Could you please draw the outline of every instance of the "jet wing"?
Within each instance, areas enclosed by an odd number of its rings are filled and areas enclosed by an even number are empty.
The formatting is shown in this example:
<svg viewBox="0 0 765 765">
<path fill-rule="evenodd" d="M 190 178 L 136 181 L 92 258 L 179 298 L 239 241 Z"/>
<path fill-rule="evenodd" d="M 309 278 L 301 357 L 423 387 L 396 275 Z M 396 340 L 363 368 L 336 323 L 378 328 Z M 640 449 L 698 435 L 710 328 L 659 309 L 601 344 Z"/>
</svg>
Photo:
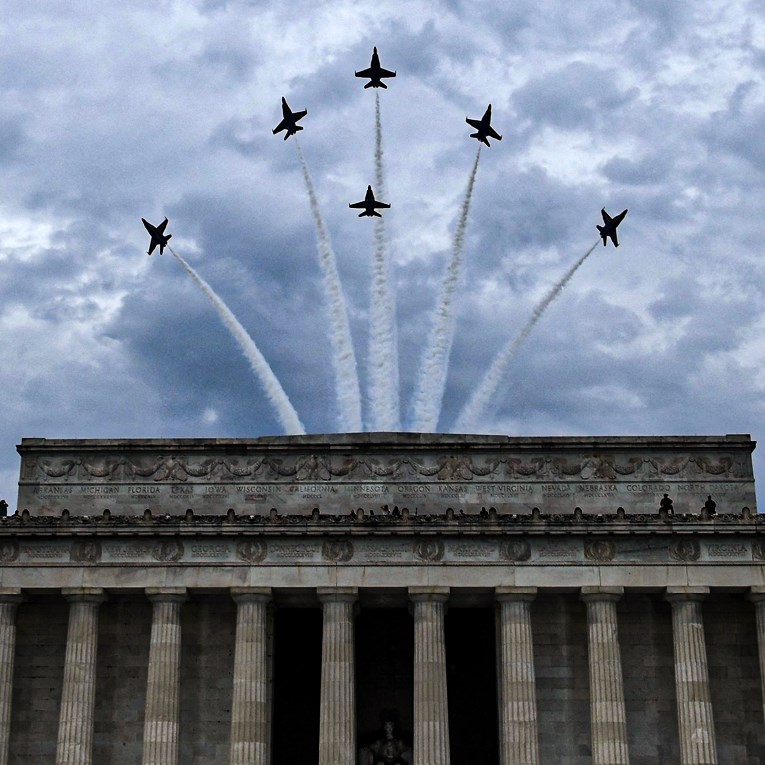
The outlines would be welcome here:
<svg viewBox="0 0 765 765">
<path fill-rule="evenodd" d="M 481 121 L 476 119 L 466 118 L 466 121 L 469 125 L 477 130 L 481 129 Z"/>
<path fill-rule="evenodd" d="M 274 135 L 281 131 L 286 129 L 288 127 L 286 118 L 285 120 L 284 118 L 272 131 Z"/>
<path fill-rule="evenodd" d="M 153 237 L 156 232 L 157 229 L 151 224 L 143 218 L 141 219 L 145 227 L 149 234 Z"/>
<path fill-rule="evenodd" d="M 367 69 L 355 72 L 355 77 L 366 78 L 372 78 L 373 76 L 371 67 Z"/>
<path fill-rule="evenodd" d="M 373 205 L 375 209 L 385 209 L 390 208 L 390 204 L 377 201 L 376 202 L 375 200 Z"/>
<path fill-rule="evenodd" d="M 609 215 L 605 210 L 603 207 L 601 211 L 603 219 L 606 224 L 610 223 L 612 219 Z"/>
<path fill-rule="evenodd" d="M 396 77 L 396 72 L 391 71 L 383 68 L 380 68 L 377 73 L 378 78 L 379 77 Z"/>
<path fill-rule="evenodd" d="M 362 202 L 353 203 L 349 203 L 349 207 L 359 209 L 366 208 L 368 204 L 364 201 L 360 201 Z"/>
<path fill-rule="evenodd" d="M 298 121 L 307 115 L 307 110 L 303 110 L 301 111 L 292 113 L 292 119 L 297 122 Z"/>
<path fill-rule="evenodd" d="M 490 125 L 484 127 L 486 135 L 500 141 L 502 140 L 502 136 L 497 133 Z"/>
<path fill-rule="evenodd" d="M 165 229 L 168 223 L 168 219 L 166 218 L 165 218 L 162 223 L 161 223 L 157 226 L 157 230 L 160 234 L 164 234 Z"/>
</svg>

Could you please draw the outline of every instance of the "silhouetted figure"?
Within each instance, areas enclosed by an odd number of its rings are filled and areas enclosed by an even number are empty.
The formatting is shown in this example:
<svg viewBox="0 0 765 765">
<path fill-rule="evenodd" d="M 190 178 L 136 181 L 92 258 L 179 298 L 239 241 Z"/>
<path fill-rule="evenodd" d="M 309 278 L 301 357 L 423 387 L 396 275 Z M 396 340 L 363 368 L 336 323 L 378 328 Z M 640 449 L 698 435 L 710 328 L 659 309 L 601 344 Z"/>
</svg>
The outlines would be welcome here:
<svg viewBox="0 0 765 765">
<path fill-rule="evenodd" d="M 0 516 L 7 516 L 8 512 L 8 503 L 3 499 L 4 500 L 0 500 Z"/>
<path fill-rule="evenodd" d="M 674 515 L 673 500 L 665 493 L 660 503 L 660 511 L 662 511 L 669 515 Z"/>
<path fill-rule="evenodd" d="M 387 719 L 383 723 L 383 737 L 376 740 L 368 747 L 361 750 L 361 758 L 362 765 L 411 765 L 411 747 L 403 741 L 395 736 L 395 724 L 393 720 Z"/>
<path fill-rule="evenodd" d="M 712 516 L 716 515 L 716 503 L 712 499 L 711 495 L 708 495 L 707 500 L 704 505 L 704 508 L 708 516 Z"/>
</svg>

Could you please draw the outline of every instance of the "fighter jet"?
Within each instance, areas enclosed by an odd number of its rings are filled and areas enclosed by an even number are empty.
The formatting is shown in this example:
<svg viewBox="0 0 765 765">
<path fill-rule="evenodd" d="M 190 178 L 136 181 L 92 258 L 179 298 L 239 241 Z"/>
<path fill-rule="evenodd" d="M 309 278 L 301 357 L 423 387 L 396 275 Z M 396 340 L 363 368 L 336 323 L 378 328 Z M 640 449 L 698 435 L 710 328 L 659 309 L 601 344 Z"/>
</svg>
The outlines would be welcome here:
<svg viewBox="0 0 765 765">
<path fill-rule="evenodd" d="M 607 237 L 610 237 L 615 247 L 619 246 L 616 229 L 626 215 L 629 210 L 626 209 L 612 219 L 603 207 L 601 211 L 605 226 L 596 225 L 605 247 L 607 243 Z"/>
<path fill-rule="evenodd" d="M 168 240 L 173 236 L 170 234 L 165 235 L 164 232 L 168 222 L 167 216 L 165 217 L 163 222 L 155 227 L 143 218 L 141 219 L 146 229 L 151 237 L 150 247 L 146 254 L 151 255 L 157 245 L 160 247 L 160 255 L 163 254 L 164 247 L 168 245 Z"/>
<path fill-rule="evenodd" d="M 373 216 L 382 217 L 376 210 L 390 208 L 391 205 L 376 200 L 371 187 L 369 185 L 364 200 L 356 203 L 349 204 L 349 208 L 362 209 L 363 207 L 364 211 L 357 217 L 362 217 L 366 216 L 371 217 Z"/>
<path fill-rule="evenodd" d="M 491 117 L 491 105 L 490 103 L 483 117 L 479 120 L 466 118 L 466 122 L 478 131 L 470 136 L 490 146 L 487 136 L 498 140 L 502 140 L 502 136 L 497 133 L 490 125 Z"/>
<path fill-rule="evenodd" d="M 364 85 L 365 89 L 372 87 L 376 88 L 381 87 L 387 90 L 387 86 L 382 82 L 382 78 L 391 78 L 396 76 L 397 73 L 381 68 L 377 48 L 374 46 L 370 67 L 364 70 L 355 72 L 355 77 L 366 78 L 370 78 L 370 81 Z"/>
<path fill-rule="evenodd" d="M 284 97 L 282 97 L 282 103 L 283 119 L 273 130 L 274 135 L 286 129 L 284 138 L 285 142 L 291 135 L 294 135 L 298 131 L 303 130 L 303 127 L 296 124 L 299 120 L 306 116 L 307 110 L 296 112 L 292 112 Z"/>
</svg>

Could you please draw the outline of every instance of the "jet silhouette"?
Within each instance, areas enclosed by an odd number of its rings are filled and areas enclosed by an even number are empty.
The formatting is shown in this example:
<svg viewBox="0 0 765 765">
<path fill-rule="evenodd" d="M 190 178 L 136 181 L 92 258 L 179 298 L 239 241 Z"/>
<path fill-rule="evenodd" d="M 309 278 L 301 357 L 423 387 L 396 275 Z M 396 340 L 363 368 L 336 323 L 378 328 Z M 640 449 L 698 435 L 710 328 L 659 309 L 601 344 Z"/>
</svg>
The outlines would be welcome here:
<svg viewBox="0 0 765 765">
<path fill-rule="evenodd" d="M 607 243 L 607 237 L 610 237 L 615 247 L 619 246 L 616 229 L 627 213 L 627 208 L 612 219 L 603 207 L 601 211 L 605 226 L 596 225 L 605 247 Z"/>
<path fill-rule="evenodd" d="M 374 47 L 370 65 L 370 67 L 361 71 L 356 71 L 354 76 L 364 78 L 370 78 L 370 81 L 364 85 L 365 89 L 372 87 L 376 88 L 381 87 L 387 90 L 387 86 L 382 82 L 382 78 L 391 78 L 396 76 L 396 72 L 392 72 L 381 67 L 376 46 Z"/>
<path fill-rule="evenodd" d="M 479 120 L 466 118 L 466 122 L 472 127 L 476 129 L 477 133 L 472 133 L 470 136 L 489 146 L 488 136 L 497 140 L 502 140 L 502 136 L 497 133 L 490 125 L 491 117 L 491 105 L 490 103 L 483 117 Z"/>
<path fill-rule="evenodd" d="M 380 213 L 376 212 L 376 209 L 383 209 L 390 208 L 390 205 L 376 200 L 371 187 L 369 185 L 364 200 L 356 203 L 349 204 L 349 208 L 362 209 L 363 207 L 364 211 L 357 217 L 362 217 L 366 216 L 370 217 L 374 216 L 381 217 Z"/>
<path fill-rule="evenodd" d="M 157 245 L 160 247 L 160 255 L 163 254 L 164 247 L 168 245 L 168 240 L 173 236 L 170 234 L 165 235 L 164 232 L 168 222 L 167 216 L 165 217 L 163 222 L 155 227 L 143 218 L 141 219 L 146 229 L 151 237 L 150 247 L 146 254 L 151 255 Z"/>
<path fill-rule="evenodd" d="M 284 97 L 282 97 L 282 103 L 283 119 L 272 131 L 274 135 L 286 129 L 284 138 L 285 142 L 291 135 L 294 135 L 298 131 L 303 130 L 303 126 L 298 126 L 297 122 L 307 114 L 307 110 L 296 112 L 292 112 Z"/>
</svg>

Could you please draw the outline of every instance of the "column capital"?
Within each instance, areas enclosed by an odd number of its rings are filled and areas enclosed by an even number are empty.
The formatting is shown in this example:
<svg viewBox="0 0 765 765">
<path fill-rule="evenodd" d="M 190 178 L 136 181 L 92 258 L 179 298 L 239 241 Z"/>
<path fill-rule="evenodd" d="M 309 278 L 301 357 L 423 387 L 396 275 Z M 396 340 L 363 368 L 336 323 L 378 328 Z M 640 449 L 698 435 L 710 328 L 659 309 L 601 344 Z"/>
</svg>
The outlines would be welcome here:
<svg viewBox="0 0 765 765">
<path fill-rule="evenodd" d="M 450 591 L 450 587 L 424 586 L 413 586 L 408 588 L 409 599 L 413 602 L 423 602 L 446 603 L 449 597 Z"/>
<path fill-rule="evenodd" d="M 0 604 L 5 603 L 17 605 L 26 599 L 22 592 L 21 588 L 3 587 L 0 590 Z"/>
<path fill-rule="evenodd" d="M 103 602 L 107 599 L 104 589 L 95 587 L 74 587 L 72 588 L 62 588 L 61 593 L 70 603 L 79 602 L 92 603 L 99 604 Z"/>
<path fill-rule="evenodd" d="M 624 593 L 624 587 L 620 586 L 584 586 L 580 588 L 580 599 L 586 603 L 595 602 L 616 602 L 621 599 Z"/>
<path fill-rule="evenodd" d="M 188 596 L 187 588 L 183 587 L 147 587 L 145 590 L 146 597 L 152 602 L 171 602 L 182 603 L 186 601 Z"/>
<path fill-rule="evenodd" d="M 677 602 L 702 601 L 708 596 L 710 591 L 709 587 L 703 586 L 671 586 L 666 588 L 664 599 L 672 603 Z"/>
<path fill-rule="evenodd" d="M 231 587 L 229 591 L 232 598 L 237 604 L 242 603 L 254 602 L 259 603 L 269 603 L 272 599 L 272 587 Z"/>
<path fill-rule="evenodd" d="M 333 602 L 342 602 L 355 603 L 358 597 L 358 588 L 354 587 L 317 587 L 316 590 L 318 598 L 322 603 Z"/>
<path fill-rule="evenodd" d="M 749 590 L 747 597 L 750 601 L 757 603 L 761 602 L 765 602 L 765 586 L 752 586 Z M 2 599 L 0 596 L 0 600 Z"/>
<path fill-rule="evenodd" d="M 536 598 L 538 591 L 537 587 L 500 586 L 494 588 L 495 596 L 495 600 L 499 602 L 518 602 L 516 601 L 531 602 Z"/>
</svg>

